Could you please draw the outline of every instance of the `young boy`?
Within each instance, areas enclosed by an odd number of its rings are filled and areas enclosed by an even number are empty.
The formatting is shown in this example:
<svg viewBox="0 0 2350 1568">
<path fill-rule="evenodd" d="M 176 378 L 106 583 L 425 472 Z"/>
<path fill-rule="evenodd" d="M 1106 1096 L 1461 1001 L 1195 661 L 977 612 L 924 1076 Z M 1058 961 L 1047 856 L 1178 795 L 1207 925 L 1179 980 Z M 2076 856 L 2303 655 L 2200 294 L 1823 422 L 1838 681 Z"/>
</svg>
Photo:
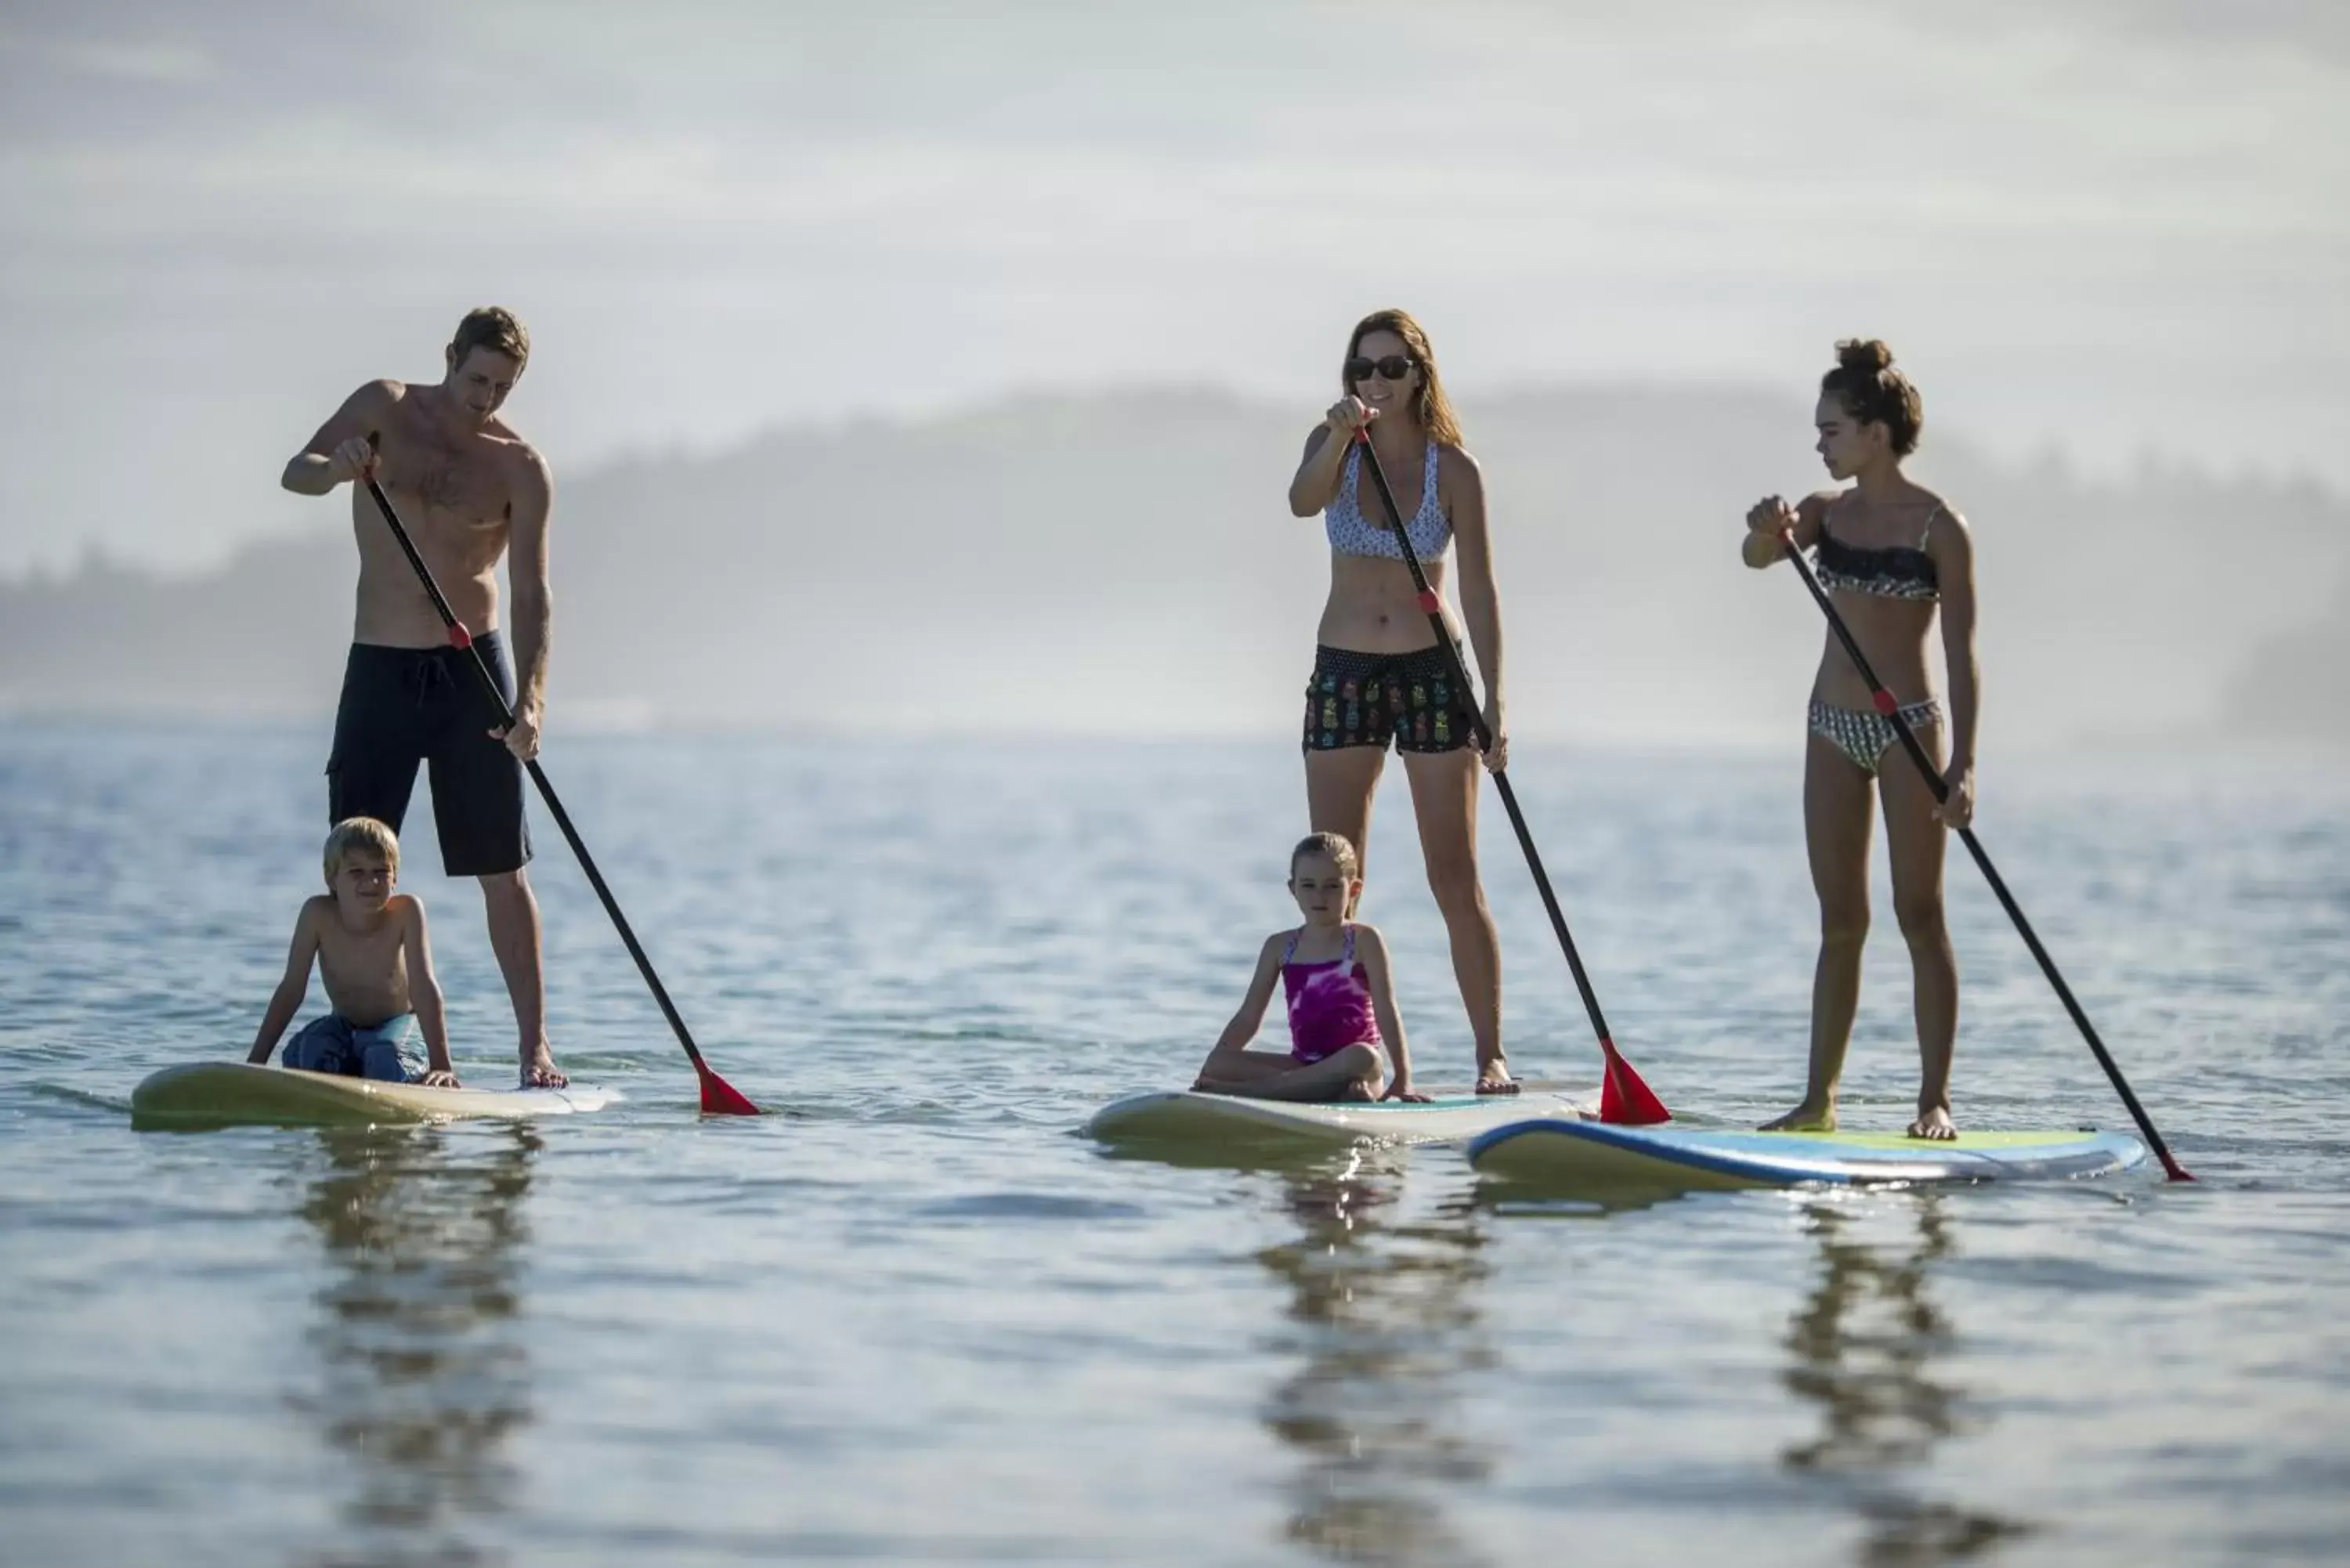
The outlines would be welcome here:
<svg viewBox="0 0 2350 1568">
<path fill-rule="evenodd" d="M 400 852 L 393 830 L 372 817 L 351 817 L 334 825 L 324 846 L 324 868 L 328 896 L 309 898 L 297 919 L 285 974 L 270 1001 L 247 1061 L 264 1064 L 305 998 L 315 957 L 332 1012 L 309 1023 L 286 1045 L 285 1066 L 317 1072 L 442 1086 L 458 1085 L 447 1045 L 442 994 L 432 973 L 423 907 L 415 897 L 395 894 Z M 428 1069 L 419 1075 L 400 1051 L 411 1026 L 420 1021 L 429 1054 Z"/>
</svg>

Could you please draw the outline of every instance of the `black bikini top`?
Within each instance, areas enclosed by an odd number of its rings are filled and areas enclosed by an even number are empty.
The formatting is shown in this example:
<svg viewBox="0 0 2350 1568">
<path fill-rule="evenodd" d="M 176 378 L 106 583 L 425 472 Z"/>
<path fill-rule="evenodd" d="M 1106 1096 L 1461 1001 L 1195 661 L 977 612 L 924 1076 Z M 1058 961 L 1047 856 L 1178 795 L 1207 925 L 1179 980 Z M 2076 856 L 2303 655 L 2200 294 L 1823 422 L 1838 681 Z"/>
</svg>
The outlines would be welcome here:
<svg viewBox="0 0 2350 1568">
<path fill-rule="evenodd" d="M 1926 519 L 1917 546 L 1861 547 L 1846 544 L 1832 536 L 1823 518 L 1816 551 L 1816 574 L 1824 586 L 1831 589 L 1906 600 L 1930 602 L 1939 600 L 1939 576 L 1936 564 L 1925 547 L 1932 523 L 1943 510 L 1939 503 Z"/>
</svg>

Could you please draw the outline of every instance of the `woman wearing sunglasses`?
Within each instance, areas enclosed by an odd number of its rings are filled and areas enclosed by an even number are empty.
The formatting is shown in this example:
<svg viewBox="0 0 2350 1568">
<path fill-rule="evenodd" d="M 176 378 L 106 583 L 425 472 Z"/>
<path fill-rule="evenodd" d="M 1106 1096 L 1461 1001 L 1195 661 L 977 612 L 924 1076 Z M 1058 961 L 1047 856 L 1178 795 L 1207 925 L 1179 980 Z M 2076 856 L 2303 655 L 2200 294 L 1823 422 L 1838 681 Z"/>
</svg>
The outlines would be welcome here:
<svg viewBox="0 0 2350 1568">
<path fill-rule="evenodd" d="M 1366 846 L 1373 794 L 1390 743 L 1402 755 L 1431 889 L 1449 929 L 1455 972 L 1474 1036 L 1480 1094 L 1515 1093 L 1501 1041 L 1499 944 L 1479 879 L 1474 837 L 1479 784 L 1471 716 L 1474 694 L 1455 690 L 1403 558 L 1396 530 L 1400 524 L 1439 595 L 1445 590 L 1448 546 L 1457 543 L 1461 606 L 1487 696 L 1482 717 L 1492 741 L 1483 763 L 1495 770 L 1506 763 L 1502 633 L 1480 469 L 1465 451 L 1424 329 L 1405 311 L 1380 310 L 1355 326 L 1342 368 L 1342 396 L 1309 436 L 1288 496 L 1296 516 L 1323 513 L 1332 553 L 1331 588 L 1318 626 L 1316 659 L 1307 691 L 1303 736 L 1311 827 Z M 1367 433 L 1407 518 L 1390 518 L 1363 465 L 1357 432 Z"/>
</svg>

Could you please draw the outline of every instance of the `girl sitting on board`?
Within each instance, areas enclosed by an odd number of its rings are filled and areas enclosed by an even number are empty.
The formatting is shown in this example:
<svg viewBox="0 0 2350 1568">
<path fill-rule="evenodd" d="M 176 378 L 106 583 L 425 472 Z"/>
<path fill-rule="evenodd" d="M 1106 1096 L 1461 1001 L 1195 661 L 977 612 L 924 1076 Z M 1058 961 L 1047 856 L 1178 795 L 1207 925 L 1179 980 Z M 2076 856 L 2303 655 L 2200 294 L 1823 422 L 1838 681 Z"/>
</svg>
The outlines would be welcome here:
<svg viewBox="0 0 2350 1568">
<path fill-rule="evenodd" d="M 1905 476 L 1901 462 L 1915 450 L 1923 421 L 1920 397 L 1880 340 L 1840 342 L 1837 367 L 1825 375 L 1815 414 L 1817 451 L 1832 478 L 1851 487 L 1810 494 L 1797 507 L 1771 495 L 1749 511 L 1744 564 L 1764 569 L 1785 555 L 1781 531 L 1791 527 L 1796 548 L 1816 550 L 1816 573 L 1926 752 L 1944 772 L 1950 800 L 1939 807 L 1927 782 L 1900 749 L 1891 720 L 1874 710 L 1869 686 L 1830 633 L 1810 698 L 1804 811 L 1810 867 L 1822 913 L 1822 942 L 1814 982 L 1808 1085 L 1802 1104 L 1765 1129 L 1835 1130 L 1839 1079 L 1857 1006 L 1863 948 L 1869 923 L 1868 865 L 1874 802 L 1882 800 L 1897 920 L 1910 954 L 1923 1073 L 1912 1137 L 1939 1140 L 1956 1137 L 1948 1095 L 1958 1013 L 1958 976 L 1942 902 L 1946 830 L 1969 826 L 1974 805 L 1973 762 L 1979 703 L 1972 545 L 1967 525 L 1941 496 Z M 1932 688 L 1928 647 L 1939 615 L 1950 691 L 1948 714 Z"/>
<path fill-rule="evenodd" d="M 1317 831 L 1293 849 L 1288 886 L 1306 922 L 1266 938 L 1246 994 L 1192 1085 L 1197 1091 L 1295 1101 L 1427 1099 L 1412 1089 L 1408 1048 L 1394 999 L 1387 948 L 1376 929 L 1346 918 L 1362 888 L 1354 845 L 1338 834 Z M 1284 986 L 1293 1048 L 1285 1055 L 1244 1049 L 1258 1031 L 1276 981 Z M 1393 1054 L 1395 1078 L 1388 1083 L 1383 1046 Z"/>
</svg>

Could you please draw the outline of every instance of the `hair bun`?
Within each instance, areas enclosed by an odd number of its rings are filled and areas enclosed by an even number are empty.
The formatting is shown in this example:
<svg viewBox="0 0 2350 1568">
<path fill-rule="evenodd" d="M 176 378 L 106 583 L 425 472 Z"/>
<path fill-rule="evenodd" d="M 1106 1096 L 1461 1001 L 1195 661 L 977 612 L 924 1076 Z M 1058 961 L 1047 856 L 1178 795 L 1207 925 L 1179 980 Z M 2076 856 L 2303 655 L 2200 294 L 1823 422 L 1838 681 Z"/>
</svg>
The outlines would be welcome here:
<svg viewBox="0 0 2350 1568">
<path fill-rule="evenodd" d="M 1843 339 L 1836 344 L 1839 366 L 1846 370 L 1861 375 L 1874 376 L 1890 369 L 1893 363 L 1893 355 L 1888 346 L 1880 339 Z"/>
</svg>

